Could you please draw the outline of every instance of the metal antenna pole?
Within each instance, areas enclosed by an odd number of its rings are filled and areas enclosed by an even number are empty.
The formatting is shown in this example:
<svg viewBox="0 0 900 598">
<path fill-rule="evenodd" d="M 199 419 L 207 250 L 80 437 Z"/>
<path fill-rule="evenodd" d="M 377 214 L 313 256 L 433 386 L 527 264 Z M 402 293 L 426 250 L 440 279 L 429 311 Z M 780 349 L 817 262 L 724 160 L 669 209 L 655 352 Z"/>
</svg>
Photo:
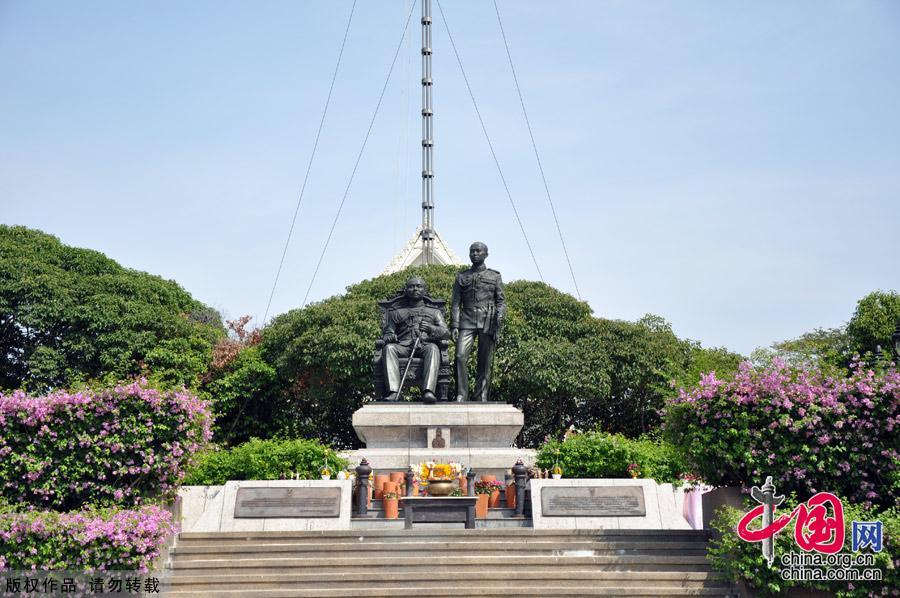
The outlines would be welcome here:
<svg viewBox="0 0 900 598">
<path fill-rule="evenodd" d="M 422 0 L 422 97 L 423 103 L 422 114 L 423 120 L 422 135 L 423 156 L 422 163 L 422 222 L 423 260 L 425 264 L 434 264 L 434 218 L 433 157 L 433 117 L 432 94 L 431 27 L 432 23 L 431 10 L 431 0 Z"/>
</svg>

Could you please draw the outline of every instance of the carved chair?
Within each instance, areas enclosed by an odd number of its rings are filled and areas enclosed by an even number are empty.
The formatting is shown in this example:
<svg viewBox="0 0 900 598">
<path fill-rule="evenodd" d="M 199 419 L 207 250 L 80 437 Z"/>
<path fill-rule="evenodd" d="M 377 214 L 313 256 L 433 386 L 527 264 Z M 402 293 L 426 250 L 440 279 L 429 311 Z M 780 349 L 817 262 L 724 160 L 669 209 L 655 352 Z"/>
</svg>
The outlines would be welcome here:
<svg viewBox="0 0 900 598">
<path fill-rule="evenodd" d="M 451 378 L 451 371 L 448 347 L 450 342 L 446 340 L 441 340 L 437 343 L 440 349 L 440 363 L 436 393 L 438 401 L 447 401 L 448 391 Z M 373 354 L 372 367 L 375 390 L 375 400 L 380 401 L 387 394 L 384 376 L 384 370 L 382 356 L 384 341 L 381 337 L 375 341 L 375 348 Z M 408 392 L 412 387 L 421 389 L 423 381 L 422 376 L 422 358 L 418 353 L 410 358 L 400 358 L 400 370 L 401 376 L 411 358 L 412 362 L 403 388 L 402 398 L 409 396 Z M 385 331 L 390 312 L 403 306 L 405 297 L 404 292 L 400 291 L 397 295 L 389 299 L 378 301 L 381 321 L 382 337 Z M 422 300 L 429 307 L 437 308 L 446 316 L 446 301 L 425 295 Z"/>
</svg>

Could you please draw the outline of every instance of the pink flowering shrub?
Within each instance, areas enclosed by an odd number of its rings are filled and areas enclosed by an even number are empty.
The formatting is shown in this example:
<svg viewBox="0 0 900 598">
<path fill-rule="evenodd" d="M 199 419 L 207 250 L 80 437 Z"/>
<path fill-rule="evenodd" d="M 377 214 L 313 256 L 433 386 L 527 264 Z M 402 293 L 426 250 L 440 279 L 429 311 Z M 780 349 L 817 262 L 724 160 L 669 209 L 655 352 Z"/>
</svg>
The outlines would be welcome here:
<svg viewBox="0 0 900 598">
<path fill-rule="evenodd" d="M 54 511 L 0 512 L 0 570 L 129 570 L 145 572 L 151 570 L 167 538 L 176 532 L 170 513 L 158 506 L 150 505 L 133 510 L 115 508 L 69 513 L 59 513 Z"/>
<path fill-rule="evenodd" d="M 777 361 L 770 368 L 756 370 L 745 362 L 732 382 L 717 380 L 714 373 L 704 376 L 698 386 L 689 392 L 684 391 L 668 403 L 664 427 L 669 439 L 685 453 L 690 466 L 710 483 L 717 485 L 761 485 L 767 475 L 772 475 L 779 493 L 795 492 L 803 498 L 820 491 L 834 492 L 868 508 L 873 505 L 893 506 L 900 496 L 900 376 L 893 366 L 879 374 L 856 363 L 847 378 L 830 378 L 815 370 L 797 370 Z"/>
<path fill-rule="evenodd" d="M 66 511 L 88 504 L 132 506 L 144 503 L 149 499 L 165 499 L 173 497 L 188 462 L 210 439 L 210 413 L 207 405 L 189 392 L 158 391 L 142 381 L 101 391 L 59 392 L 42 397 L 30 397 L 20 391 L 0 396 L 0 496 L 10 503 Z"/>
</svg>

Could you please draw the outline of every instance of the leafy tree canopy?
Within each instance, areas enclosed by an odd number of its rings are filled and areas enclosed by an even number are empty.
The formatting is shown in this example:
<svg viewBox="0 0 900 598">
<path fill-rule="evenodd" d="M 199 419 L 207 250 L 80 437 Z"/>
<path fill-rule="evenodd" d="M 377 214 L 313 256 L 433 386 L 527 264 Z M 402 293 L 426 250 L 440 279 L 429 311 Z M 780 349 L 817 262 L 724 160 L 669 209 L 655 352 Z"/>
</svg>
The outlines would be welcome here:
<svg viewBox="0 0 900 598">
<path fill-rule="evenodd" d="M 0 388 L 26 388 L 36 391 L 68 386 L 99 378 L 120 379 L 152 370 L 160 379 L 174 384 L 189 383 L 206 369 L 213 344 L 224 332 L 218 314 L 193 298 L 177 284 L 149 274 L 125 268 L 97 251 L 66 246 L 53 236 L 23 227 L 0 225 Z"/>
<path fill-rule="evenodd" d="M 847 324 L 846 330 L 852 352 L 863 355 L 869 352 L 874 353 L 879 345 L 889 355 L 891 348 L 891 338 L 896 329 L 896 325 L 900 322 L 900 294 L 893 292 L 875 291 L 865 296 L 858 302 L 855 310 Z"/>
<path fill-rule="evenodd" d="M 636 435 L 656 427 L 664 398 L 674 393 L 673 386 L 678 383 L 694 384 L 699 378 L 698 368 L 703 359 L 722 368 L 724 377 L 735 370 L 740 357 L 722 350 L 704 350 L 696 343 L 678 339 L 664 319 L 651 315 L 636 323 L 595 318 L 587 304 L 539 282 L 515 281 L 506 285 L 508 312 L 502 340 L 495 355 L 492 399 L 512 403 L 524 411 L 526 425 L 518 442 L 524 446 L 538 446 L 546 435 L 557 435 L 570 426 Z M 347 447 L 359 446 L 351 425 L 352 413 L 374 394 L 371 365 L 375 339 L 381 335 L 376 301 L 393 295 L 414 272 L 424 278 L 432 295 L 449 301 L 456 267 L 430 266 L 370 279 L 348 287 L 346 293 L 279 316 L 263 332 L 262 357 L 275 368 L 281 397 L 273 415 L 278 434 L 318 438 Z"/>
<path fill-rule="evenodd" d="M 771 349 L 761 349 L 754 352 L 752 359 L 755 365 L 768 368 L 776 357 L 795 367 L 811 366 L 843 375 L 851 364 L 856 354 L 871 360 L 880 345 L 884 357 L 890 359 L 892 351 L 891 338 L 900 320 L 900 294 L 893 291 L 874 291 L 860 299 L 847 324 L 841 327 L 826 329 L 820 328 L 796 338 L 773 344 Z"/>
</svg>

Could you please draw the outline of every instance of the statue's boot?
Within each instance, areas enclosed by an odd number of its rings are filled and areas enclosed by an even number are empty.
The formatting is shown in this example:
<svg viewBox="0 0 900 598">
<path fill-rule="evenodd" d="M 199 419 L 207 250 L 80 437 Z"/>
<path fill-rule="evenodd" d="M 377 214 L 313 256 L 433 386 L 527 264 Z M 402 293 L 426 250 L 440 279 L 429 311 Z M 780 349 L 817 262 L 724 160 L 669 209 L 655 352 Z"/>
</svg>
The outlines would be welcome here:
<svg viewBox="0 0 900 598">
<path fill-rule="evenodd" d="M 398 397 L 398 393 L 396 392 L 391 392 L 391 393 L 385 396 L 383 400 L 388 401 L 394 402 L 392 401 L 397 401 Z"/>
<path fill-rule="evenodd" d="M 456 400 L 458 402 L 466 402 L 466 398 L 462 395 L 457 395 Z"/>
<path fill-rule="evenodd" d="M 429 390 L 425 390 L 422 394 L 423 403 L 428 404 L 432 404 L 436 403 L 436 397 L 433 392 Z"/>
</svg>

